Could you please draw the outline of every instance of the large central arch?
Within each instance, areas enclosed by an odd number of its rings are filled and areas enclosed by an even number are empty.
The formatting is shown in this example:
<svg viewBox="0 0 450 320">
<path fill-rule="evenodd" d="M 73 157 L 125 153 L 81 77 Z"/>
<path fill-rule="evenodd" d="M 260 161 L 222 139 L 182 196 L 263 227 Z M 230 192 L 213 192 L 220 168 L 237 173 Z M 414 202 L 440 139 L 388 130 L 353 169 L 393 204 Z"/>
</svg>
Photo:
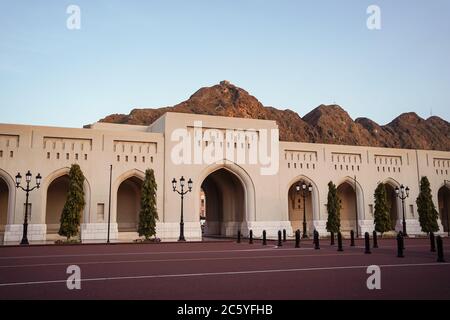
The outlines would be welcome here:
<svg viewBox="0 0 450 320">
<path fill-rule="evenodd" d="M 235 236 L 239 230 L 245 235 L 248 231 L 248 221 L 255 221 L 255 192 L 253 183 L 249 175 L 244 169 L 232 162 L 226 161 L 224 164 L 216 164 L 207 168 L 200 174 L 198 180 L 200 182 L 194 185 L 194 193 L 197 199 L 194 209 L 200 221 L 201 203 L 200 198 L 203 189 L 204 194 L 206 222 L 204 230 L 206 235 Z"/>
</svg>

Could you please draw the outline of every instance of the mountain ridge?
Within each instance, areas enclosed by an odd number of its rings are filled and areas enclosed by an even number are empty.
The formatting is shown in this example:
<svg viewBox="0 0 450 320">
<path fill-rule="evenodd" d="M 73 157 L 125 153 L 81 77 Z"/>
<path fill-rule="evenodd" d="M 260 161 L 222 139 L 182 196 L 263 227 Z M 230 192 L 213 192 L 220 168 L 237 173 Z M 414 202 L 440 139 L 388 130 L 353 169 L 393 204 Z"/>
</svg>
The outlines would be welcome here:
<svg viewBox="0 0 450 320">
<path fill-rule="evenodd" d="M 381 147 L 450 151 L 450 123 L 435 115 L 425 120 L 413 112 L 409 112 L 401 114 L 386 125 L 381 125 L 368 118 L 360 117 L 353 120 L 347 112 L 339 105 L 320 105 L 302 117 L 297 113 L 289 109 L 282 110 L 271 106 L 265 106 L 245 90 L 234 85 L 227 81 L 223 81 L 210 87 L 202 87 L 194 93 L 186 100 L 176 105 L 157 108 L 133 108 L 129 114 L 111 114 L 100 120 L 100 122 L 142 125 L 149 125 L 166 112 L 176 112 L 258 119 L 275 120 L 280 128 L 280 140 L 287 141 Z"/>
</svg>

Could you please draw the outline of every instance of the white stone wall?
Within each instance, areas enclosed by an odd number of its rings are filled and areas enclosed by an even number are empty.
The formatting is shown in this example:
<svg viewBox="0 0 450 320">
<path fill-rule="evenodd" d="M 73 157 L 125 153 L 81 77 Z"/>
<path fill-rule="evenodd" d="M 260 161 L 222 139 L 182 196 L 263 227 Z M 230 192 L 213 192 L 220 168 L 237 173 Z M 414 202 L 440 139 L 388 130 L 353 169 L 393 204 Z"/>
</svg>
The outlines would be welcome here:
<svg viewBox="0 0 450 320">
<path fill-rule="evenodd" d="M 312 226 L 308 226 L 309 230 L 316 229 L 322 234 L 326 234 L 326 221 L 327 183 L 332 180 L 337 186 L 345 181 L 353 186 L 356 177 L 358 224 L 360 234 L 373 231 L 373 218 L 369 207 L 374 205 L 373 193 L 378 183 L 390 183 L 393 187 L 403 184 L 410 187 L 410 197 L 405 200 L 407 228 L 410 235 L 421 234 L 415 201 L 419 191 L 419 179 L 425 175 L 429 178 L 436 207 L 438 202 L 437 193 L 444 184 L 444 180 L 450 180 L 450 152 L 349 146 L 286 142 L 279 142 L 279 172 L 274 175 L 261 175 L 260 166 L 227 161 L 221 164 L 207 164 L 175 165 L 171 159 L 171 152 L 176 143 L 170 139 L 174 130 L 181 128 L 192 130 L 195 121 L 201 120 L 204 128 L 231 129 L 276 129 L 278 125 L 273 121 L 169 113 L 158 119 L 151 127 L 107 124 L 97 124 L 85 129 L 77 129 L 0 124 L 0 176 L 7 184 L 9 188 L 7 223 L 3 237 L 4 242 L 16 242 L 21 240 L 25 193 L 14 186 L 14 176 L 20 171 L 23 177 L 28 169 L 35 175 L 39 172 L 43 177 L 41 188 L 29 194 L 32 211 L 28 236 L 31 241 L 43 241 L 48 239 L 45 216 L 47 189 L 53 180 L 67 173 L 72 163 L 78 163 L 86 177 L 86 206 L 81 227 L 81 237 L 83 241 L 105 241 L 107 231 L 107 213 L 111 211 L 110 239 L 115 240 L 137 238 L 137 233 L 119 235 L 116 218 L 117 191 L 122 181 L 130 177 L 142 179 L 146 168 L 154 168 L 158 186 L 157 201 L 159 220 L 157 227 L 157 237 L 166 240 L 177 240 L 179 235 L 180 197 L 172 191 L 171 180 L 183 176 L 194 179 L 193 191 L 186 195 L 184 204 L 185 238 L 194 241 L 201 240 L 202 235 L 199 217 L 200 207 L 200 185 L 209 174 L 223 167 L 238 177 L 244 186 L 246 203 L 244 224 L 238 224 L 231 222 L 224 226 L 226 235 L 234 235 L 239 228 L 245 237 L 251 228 L 255 237 L 260 237 L 265 229 L 269 237 L 276 237 L 278 230 L 286 229 L 289 237 L 293 234 L 288 212 L 288 190 L 296 182 L 304 180 L 313 185 L 312 200 Z M 101 219 L 97 214 L 97 204 L 104 204 L 104 214 Z M 109 205 L 110 164 L 113 168 L 111 184 L 111 209 Z M 397 220 L 397 229 L 401 229 L 401 221 Z M 399 214 L 402 207 L 397 203 Z"/>
</svg>

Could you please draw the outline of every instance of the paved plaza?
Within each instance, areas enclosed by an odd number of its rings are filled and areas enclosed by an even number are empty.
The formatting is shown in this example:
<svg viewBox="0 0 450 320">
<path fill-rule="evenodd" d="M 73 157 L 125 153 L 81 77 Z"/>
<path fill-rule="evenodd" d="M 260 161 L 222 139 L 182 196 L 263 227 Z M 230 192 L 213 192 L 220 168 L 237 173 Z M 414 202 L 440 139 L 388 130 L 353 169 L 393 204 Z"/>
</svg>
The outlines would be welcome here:
<svg viewBox="0 0 450 320">
<path fill-rule="evenodd" d="M 303 240 L 300 248 L 295 248 L 293 240 L 285 242 L 279 249 L 274 241 L 269 241 L 267 246 L 263 246 L 260 240 L 255 240 L 253 244 L 248 244 L 245 239 L 239 244 L 234 241 L 212 241 L 193 243 L 130 244 L 9 247 L 0 247 L 0 299 L 234 299 L 420 299 L 450 299 L 450 263 L 437 263 L 436 254 L 429 251 L 429 239 L 405 239 L 405 258 L 397 258 L 396 242 L 392 239 L 379 239 L 379 248 L 371 250 L 372 254 L 364 254 L 363 240 L 357 240 L 355 247 L 350 247 L 348 239 L 344 241 L 344 252 L 338 252 L 336 246 L 330 246 L 329 240 L 321 239 L 321 250 L 314 250 L 311 239 Z M 368 290 L 366 283 L 369 275 L 366 268 L 371 265 L 378 265 L 381 271 L 381 290 Z M 81 273 L 81 289 L 69 290 L 67 286 L 67 268 L 72 265 L 79 266 Z M 444 239 L 445 257 L 450 258 L 450 240 Z"/>
</svg>

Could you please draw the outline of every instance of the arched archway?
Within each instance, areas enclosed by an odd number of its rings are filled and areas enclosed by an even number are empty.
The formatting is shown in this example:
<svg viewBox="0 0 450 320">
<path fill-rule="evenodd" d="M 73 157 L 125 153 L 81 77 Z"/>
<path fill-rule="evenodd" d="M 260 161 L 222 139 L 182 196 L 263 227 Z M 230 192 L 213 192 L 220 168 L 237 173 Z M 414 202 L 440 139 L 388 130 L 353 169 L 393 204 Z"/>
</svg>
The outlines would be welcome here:
<svg viewBox="0 0 450 320">
<path fill-rule="evenodd" d="M 364 202 L 363 191 L 361 186 L 358 181 L 351 177 L 345 177 L 337 187 L 337 193 L 341 201 L 342 208 L 340 212 L 341 214 L 341 232 L 348 232 L 352 230 L 359 232 L 361 228 L 359 227 L 360 221 L 365 220 L 364 209 Z"/>
<path fill-rule="evenodd" d="M 136 176 L 130 176 L 121 182 L 117 190 L 117 206 L 116 204 L 117 211 L 116 220 L 118 227 L 118 232 L 137 232 L 139 217 L 141 194 L 141 192 L 143 181 L 142 179 Z"/>
<path fill-rule="evenodd" d="M 13 224 L 14 222 L 15 205 L 16 187 L 14 180 L 6 171 L 0 169 L 0 234 L 3 235 L 7 224 Z M 0 240 L 2 240 L 2 236 L 0 236 Z"/>
<path fill-rule="evenodd" d="M 220 235 L 231 236 L 236 235 L 239 228 L 243 234 L 247 234 L 249 229 L 248 224 L 256 220 L 256 209 L 255 188 L 252 180 L 248 173 L 240 166 L 228 160 L 223 160 L 223 164 L 214 164 L 204 169 L 196 179 L 199 183 L 194 183 L 194 187 L 193 191 L 199 201 L 194 201 L 194 212 L 198 215 L 200 224 L 201 200 L 201 193 L 202 189 L 205 191 L 203 182 L 207 179 L 207 177 L 222 169 L 226 171 L 220 174 L 225 175 L 226 183 L 236 186 L 235 192 L 243 194 L 243 204 L 242 214 L 234 214 L 231 216 L 238 217 L 242 216 L 241 222 L 237 221 L 232 221 L 222 222 L 220 228 Z M 208 216 L 208 202 L 212 202 L 212 200 L 208 200 L 208 196 L 205 192 L 205 215 Z M 205 221 L 204 229 L 207 235 L 215 232 L 213 227 L 208 228 Z M 236 201 L 231 207 L 238 208 L 239 204 Z M 210 188 L 214 191 L 213 183 L 210 182 Z M 236 199 L 230 198 L 232 202 L 238 199 L 242 199 L 242 196 Z M 214 195 L 210 195 L 209 199 L 214 198 Z M 214 229 L 218 231 L 218 226 Z M 219 190 L 216 186 L 215 191 Z M 215 223 L 209 223 L 210 226 Z"/>
<path fill-rule="evenodd" d="M 0 176 L 0 234 L 3 235 L 5 230 L 5 226 L 7 223 L 8 214 L 9 200 L 9 196 L 10 194 L 8 185 L 4 179 Z M 0 237 L 1 241 L 2 237 Z"/>
<path fill-rule="evenodd" d="M 352 230 L 356 230 L 357 226 L 356 219 L 357 221 L 356 214 L 356 193 L 353 187 L 349 182 L 345 181 L 338 186 L 337 191 L 339 197 L 341 201 L 340 219 L 341 223 L 341 231 L 346 232 Z"/>
<path fill-rule="evenodd" d="M 60 219 L 63 208 L 66 201 L 69 188 L 69 177 L 70 167 L 64 167 L 53 172 L 46 176 L 41 185 L 42 195 L 42 209 L 43 211 L 42 216 L 47 228 L 47 235 L 54 235 L 58 233 L 60 225 Z M 85 178 L 83 186 L 85 202 L 85 207 L 81 216 L 80 223 L 88 223 L 90 216 L 90 196 L 91 194 L 90 185 L 86 177 Z M 52 236 L 48 239 L 54 238 Z"/>
<path fill-rule="evenodd" d="M 69 176 L 65 174 L 53 180 L 49 185 L 47 189 L 47 196 L 46 207 L 45 222 L 47 226 L 47 234 L 54 234 L 58 233 L 60 225 L 60 219 L 63 208 L 66 201 L 69 188 Z"/>
<path fill-rule="evenodd" d="M 395 192 L 395 188 L 401 186 L 398 182 L 392 179 L 388 179 L 383 182 L 385 186 L 387 196 L 388 204 L 390 208 L 391 230 L 400 230 L 401 227 L 400 223 L 401 207 L 401 203 Z"/>
<path fill-rule="evenodd" d="M 449 220 L 450 210 L 450 187 L 447 185 L 443 185 L 438 191 L 438 206 L 439 214 L 444 231 L 450 234 L 449 226 L 450 222 Z"/>
<path fill-rule="evenodd" d="M 121 174 L 116 178 L 112 187 L 112 206 L 111 213 L 112 211 L 111 221 L 116 223 L 118 228 L 118 238 L 124 240 L 135 240 L 138 236 L 137 232 L 138 218 L 140 208 L 141 188 L 145 177 L 145 173 L 137 169 L 132 169 Z"/>
<path fill-rule="evenodd" d="M 318 190 L 316 184 L 312 180 L 305 176 L 299 176 L 290 182 L 288 192 L 287 190 L 288 200 L 288 213 L 291 224 L 294 231 L 299 229 L 303 233 L 303 222 L 304 214 L 306 213 L 307 234 L 311 235 L 314 228 L 313 221 L 319 219 L 318 206 L 319 199 L 318 198 Z M 307 192 L 307 195 L 305 199 L 305 207 L 304 204 L 302 190 L 297 191 L 296 186 L 301 185 L 303 181 L 307 186 L 311 185 L 311 192 Z"/>
<path fill-rule="evenodd" d="M 205 207 L 204 216 L 205 214 L 205 235 L 211 235 L 232 236 L 236 234 L 238 230 L 242 230 L 243 222 L 246 222 L 245 190 L 243 185 L 239 178 L 232 172 L 224 168 L 220 168 L 207 176 L 202 182 L 201 187 L 204 193 Z"/>
</svg>

